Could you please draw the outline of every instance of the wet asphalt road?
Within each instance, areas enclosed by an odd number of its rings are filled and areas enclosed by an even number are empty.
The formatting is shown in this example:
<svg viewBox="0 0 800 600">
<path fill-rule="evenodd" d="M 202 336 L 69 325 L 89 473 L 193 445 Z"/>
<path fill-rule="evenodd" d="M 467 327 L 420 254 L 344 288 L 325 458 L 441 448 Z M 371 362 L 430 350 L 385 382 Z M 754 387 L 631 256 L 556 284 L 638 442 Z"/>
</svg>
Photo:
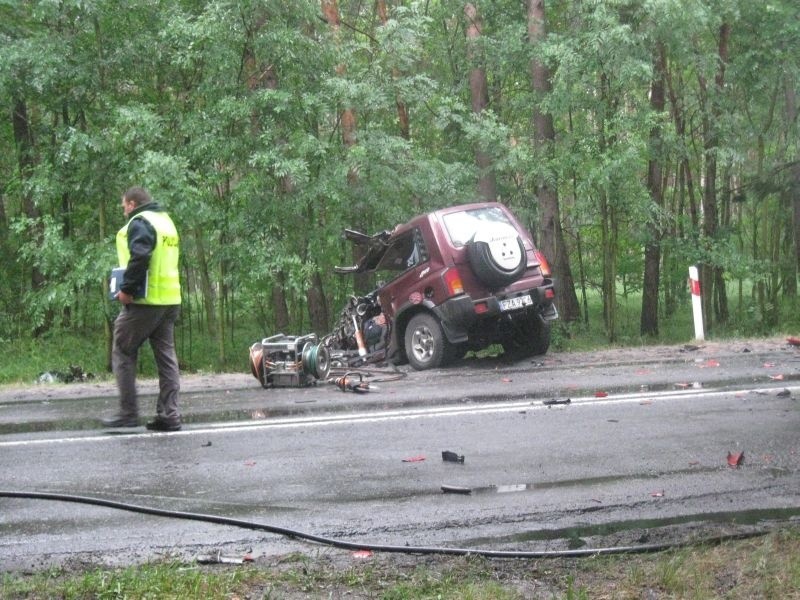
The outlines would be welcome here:
<svg viewBox="0 0 800 600">
<path fill-rule="evenodd" d="M 469 360 L 449 369 L 422 373 L 404 371 L 400 379 L 378 372 L 370 394 L 355 395 L 325 384 L 311 388 L 263 390 L 249 374 L 220 377 L 185 377 L 183 395 L 184 431 L 157 435 L 142 428 L 112 433 L 99 427 L 95 417 L 113 412 L 116 402 L 111 384 L 46 386 L 22 390 L 0 388 L 0 492 L 66 494 L 170 511 L 224 517 L 355 544 L 495 550 L 525 552 L 635 545 L 749 531 L 800 518 L 800 351 L 776 339 L 756 343 L 704 344 L 701 348 L 663 347 L 581 354 L 554 354 L 514 364 L 495 359 Z M 268 531 L 151 515 L 76 502 L 0 497 L 0 570 L 34 569 L 83 560 L 118 566 L 165 556 L 265 556 L 298 550 L 312 555 L 330 547 Z M 153 406 L 153 382 L 143 382 L 142 408 Z M 465 457 L 463 463 L 442 461 L 443 450 Z M 745 456 L 738 468 L 728 465 L 728 452 Z"/>
</svg>

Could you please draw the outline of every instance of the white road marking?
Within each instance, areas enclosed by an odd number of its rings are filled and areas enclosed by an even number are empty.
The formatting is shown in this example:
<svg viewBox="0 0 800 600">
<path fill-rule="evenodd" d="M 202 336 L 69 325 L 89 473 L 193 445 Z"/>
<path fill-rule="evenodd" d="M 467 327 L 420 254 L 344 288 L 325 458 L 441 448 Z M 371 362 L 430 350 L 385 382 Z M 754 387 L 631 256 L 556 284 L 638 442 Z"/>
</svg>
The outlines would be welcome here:
<svg viewBox="0 0 800 600">
<path fill-rule="evenodd" d="M 679 400 L 695 397 L 713 398 L 746 394 L 764 393 L 773 396 L 778 390 L 787 389 L 791 392 L 800 392 L 800 387 L 781 387 L 731 390 L 691 389 L 656 392 L 648 391 L 625 394 L 611 394 L 606 397 L 584 397 L 571 399 L 569 404 L 544 405 L 542 399 L 521 400 L 508 402 L 487 402 L 471 405 L 454 405 L 360 413 L 314 415 L 305 417 L 285 417 L 256 422 L 227 422 L 207 425 L 201 428 L 190 428 L 175 432 L 117 432 L 113 434 L 105 434 L 25 440 L 0 441 L 0 448 L 73 443 L 105 443 L 122 439 L 139 439 L 157 436 L 183 436 L 216 434 L 234 431 L 254 431 L 266 429 L 284 429 L 304 427 L 317 427 L 343 424 L 384 422 L 388 421 L 504 413 L 521 411 L 560 410 L 604 404 L 625 404 L 646 401 L 660 401 Z"/>
</svg>

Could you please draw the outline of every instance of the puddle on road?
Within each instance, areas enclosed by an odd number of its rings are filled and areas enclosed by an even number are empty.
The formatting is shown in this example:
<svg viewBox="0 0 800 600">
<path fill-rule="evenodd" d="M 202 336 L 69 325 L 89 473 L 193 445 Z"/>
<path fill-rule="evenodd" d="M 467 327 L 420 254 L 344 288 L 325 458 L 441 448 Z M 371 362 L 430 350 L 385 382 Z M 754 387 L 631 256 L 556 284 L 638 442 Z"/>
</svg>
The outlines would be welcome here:
<svg viewBox="0 0 800 600">
<path fill-rule="evenodd" d="M 517 493 L 557 489 L 571 487 L 587 487 L 597 485 L 642 480 L 656 480 L 666 475 L 694 475 L 706 473 L 716 473 L 728 469 L 717 465 L 702 466 L 698 465 L 680 469 L 672 470 L 667 473 L 662 472 L 644 473 L 634 473 L 626 475 L 609 475 L 585 478 L 533 483 L 497 484 L 471 488 L 471 494 L 479 495 Z M 772 476 L 777 478 L 793 473 L 785 468 L 772 467 L 765 470 Z"/>
<path fill-rule="evenodd" d="M 800 518 L 800 507 L 779 509 L 757 509 L 738 511 L 726 511 L 685 515 L 655 519 L 634 519 L 593 525 L 585 524 L 562 528 L 537 530 L 497 537 L 472 539 L 467 542 L 471 546 L 480 546 L 499 543 L 518 543 L 544 541 L 567 540 L 571 550 L 585 545 L 584 538 L 596 536 L 606 536 L 633 531 L 646 531 L 673 526 L 695 523 L 713 523 L 719 525 L 744 526 L 753 526 L 772 521 L 786 521 Z M 647 539 L 641 539 L 640 543 L 645 543 Z"/>
</svg>

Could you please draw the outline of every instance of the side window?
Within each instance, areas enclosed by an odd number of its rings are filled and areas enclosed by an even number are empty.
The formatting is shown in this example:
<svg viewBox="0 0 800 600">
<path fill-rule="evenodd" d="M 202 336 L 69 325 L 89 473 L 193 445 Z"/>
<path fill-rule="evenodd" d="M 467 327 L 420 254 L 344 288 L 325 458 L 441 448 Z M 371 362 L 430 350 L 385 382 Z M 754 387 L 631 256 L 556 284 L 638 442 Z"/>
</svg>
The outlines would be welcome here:
<svg viewBox="0 0 800 600">
<path fill-rule="evenodd" d="M 393 242 L 378 265 L 376 271 L 383 275 L 386 279 L 392 279 L 407 270 L 427 261 L 429 257 L 421 232 L 417 228 L 404 234 Z"/>
</svg>

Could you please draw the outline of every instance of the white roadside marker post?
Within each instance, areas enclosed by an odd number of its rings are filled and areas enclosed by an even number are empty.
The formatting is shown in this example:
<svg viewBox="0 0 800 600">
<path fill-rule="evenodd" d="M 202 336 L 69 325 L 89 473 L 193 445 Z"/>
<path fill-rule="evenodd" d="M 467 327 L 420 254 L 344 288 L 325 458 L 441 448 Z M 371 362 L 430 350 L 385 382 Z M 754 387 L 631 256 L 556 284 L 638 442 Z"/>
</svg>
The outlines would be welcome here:
<svg viewBox="0 0 800 600">
<path fill-rule="evenodd" d="M 692 298 L 692 304 L 694 321 L 695 339 L 700 341 L 704 340 L 703 320 L 701 296 L 701 288 L 697 266 L 689 266 L 689 274 Z"/>
</svg>

